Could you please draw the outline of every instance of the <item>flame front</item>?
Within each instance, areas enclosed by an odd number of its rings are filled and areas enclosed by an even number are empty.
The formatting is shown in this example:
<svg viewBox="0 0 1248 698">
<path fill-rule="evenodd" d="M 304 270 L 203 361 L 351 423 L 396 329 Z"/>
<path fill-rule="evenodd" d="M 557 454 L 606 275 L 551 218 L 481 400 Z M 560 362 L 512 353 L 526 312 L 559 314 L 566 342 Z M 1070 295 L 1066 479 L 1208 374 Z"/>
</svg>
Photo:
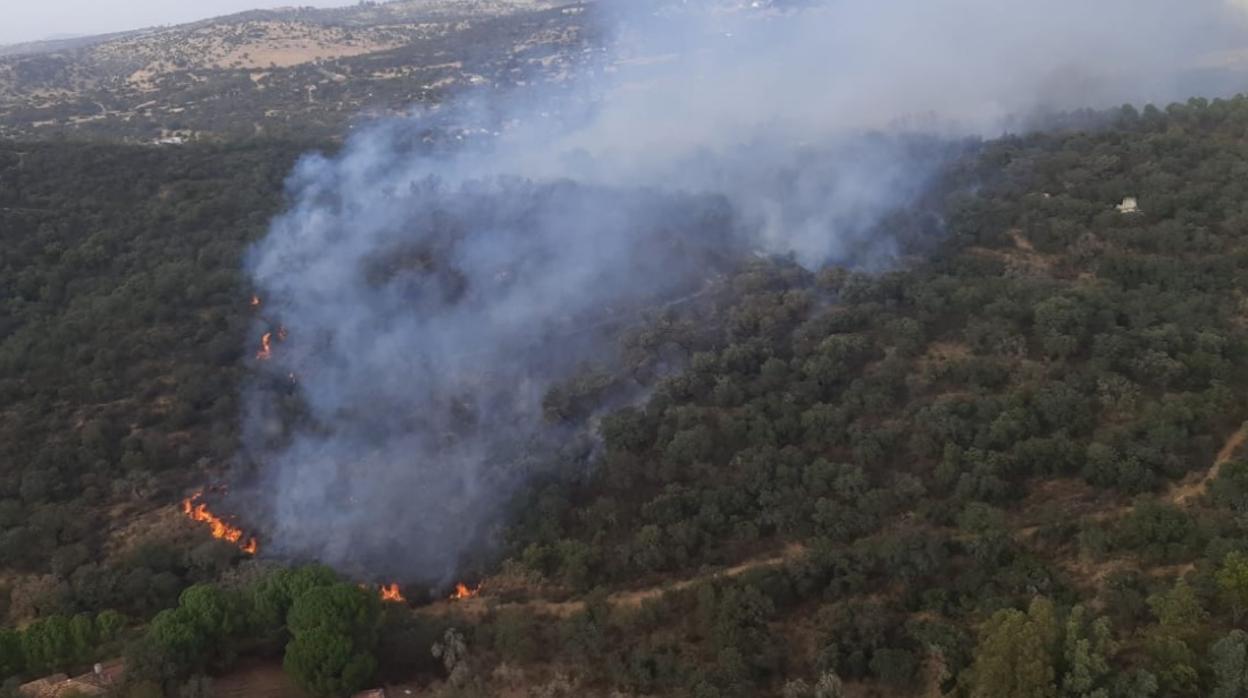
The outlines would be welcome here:
<svg viewBox="0 0 1248 698">
<path fill-rule="evenodd" d="M 259 307 L 261 304 L 261 300 L 258 295 L 251 295 L 250 305 L 253 307 Z"/>
<path fill-rule="evenodd" d="M 450 600 L 462 600 L 474 597 L 479 593 L 481 587 L 479 585 L 475 588 L 471 588 L 461 582 L 456 584 L 455 592 L 450 596 Z"/>
<path fill-rule="evenodd" d="M 265 361 L 271 358 L 272 354 L 272 349 L 271 345 L 272 335 L 271 331 L 263 334 L 261 341 L 261 347 L 256 356 L 257 360 Z"/>
<path fill-rule="evenodd" d="M 406 600 L 402 594 L 398 583 L 392 583 L 388 585 L 381 585 L 379 589 L 380 597 L 382 601 L 397 602 L 405 602 Z"/>
<path fill-rule="evenodd" d="M 242 529 L 228 523 L 211 512 L 205 503 L 196 501 L 202 496 L 202 492 L 198 492 L 190 497 L 184 499 L 182 503 L 183 514 L 194 521 L 207 524 L 213 537 L 236 545 L 245 553 L 252 555 L 258 553 L 258 540 L 254 537 L 248 537 L 244 542 L 244 533 Z"/>
</svg>

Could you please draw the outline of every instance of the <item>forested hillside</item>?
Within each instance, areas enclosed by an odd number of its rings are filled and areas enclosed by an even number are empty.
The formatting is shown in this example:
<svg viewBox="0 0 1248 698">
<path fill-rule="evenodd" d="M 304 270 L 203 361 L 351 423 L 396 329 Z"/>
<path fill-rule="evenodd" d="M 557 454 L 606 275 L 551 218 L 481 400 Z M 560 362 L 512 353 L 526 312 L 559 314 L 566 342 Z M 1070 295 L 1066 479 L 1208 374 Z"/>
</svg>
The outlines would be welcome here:
<svg viewBox="0 0 1248 698">
<path fill-rule="evenodd" d="M 163 553 L 137 551 L 113 567 L 100 567 L 120 547 L 113 526 L 147 503 L 168 504 L 203 466 L 220 467 L 236 452 L 238 384 L 243 374 L 244 333 L 252 319 L 238 261 L 242 246 L 262 233 L 281 202 L 281 181 L 306 143 L 259 143 L 172 149 L 38 144 L 0 145 L 0 300 L 0 401 L 4 411 L 0 426 L 0 546 L 7 613 L 15 623 L 56 611 L 110 607 L 143 616 L 172 603 L 183 581 L 198 578 L 186 568 L 161 562 Z"/>
<path fill-rule="evenodd" d="M 245 337 L 255 312 L 239 269 L 242 251 L 282 205 L 281 178 L 307 144 L 268 142 L 177 148 L 28 144 L 0 146 L 0 396 L 0 561 L 8 629 L 0 632 L 0 673 L 28 678 L 125 652 L 128 695 L 208 695 L 238 661 L 279 661 L 308 693 L 338 696 L 387 681 L 444 695 L 887 696 L 1243 696 L 1248 689 L 1248 461 L 1241 460 L 1248 392 L 1248 98 L 1113 111 L 1094 129 L 1057 129 L 977 144 L 950 166 L 926 203 L 892 216 L 879 233 L 902 236 L 912 254 L 892 271 L 807 270 L 786 259 L 750 258 L 693 305 L 657 309 L 621 340 L 629 379 L 651 386 L 649 399 L 601 418 L 596 456 L 517 493 L 502 556 L 481 570 L 477 595 L 458 601 L 391 603 L 328 570 L 251 557 L 183 521 L 174 507 L 191 486 L 211 479 L 236 454 L 239 388 L 252 368 Z M 546 398 L 548 420 L 582 419 L 617 376 L 592 373 L 554 389 Z"/>
<path fill-rule="evenodd" d="M 581 68 L 598 37 L 586 25 L 587 6 L 531 0 L 420 1 L 367 3 L 336 9 L 291 8 L 250 12 L 172 27 L 0 51 L 0 137 L 19 139 L 70 138 L 147 143 L 249 138 L 254 136 L 339 138 L 353 123 L 405 113 L 417 105 L 436 103 L 447 94 L 473 86 L 498 88 L 565 79 Z"/>
</svg>

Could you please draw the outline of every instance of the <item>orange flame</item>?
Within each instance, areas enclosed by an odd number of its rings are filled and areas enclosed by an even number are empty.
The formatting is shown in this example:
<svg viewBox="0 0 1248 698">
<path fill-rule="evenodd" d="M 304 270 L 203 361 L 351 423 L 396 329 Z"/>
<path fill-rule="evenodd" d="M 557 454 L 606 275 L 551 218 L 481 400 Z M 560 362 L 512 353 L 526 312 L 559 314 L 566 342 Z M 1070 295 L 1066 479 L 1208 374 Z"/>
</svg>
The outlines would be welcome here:
<svg viewBox="0 0 1248 698">
<path fill-rule="evenodd" d="M 272 333 L 266 332 L 262 337 L 260 350 L 256 354 L 256 359 L 262 361 L 270 359 L 272 355 L 271 341 L 272 337 Z"/>
<path fill-rule="evenodd" d="M 462 600 L 471 598 L 475 596 L 479 593 L 481 586 L 479 585 L 475 588 L 471 588 L 461 582 L 456 584 L 455 592 L 448 598 L 451 600 Z"/>
<path fill-rule="evenodd" d="M 387 585 L 381 585 L 379 589 L 380 597 L 382 601 L 397 602 L 405 602 L 406 600 L 402 594 L 398 583 L 394 583 Z"/>
<path fill-rule="evenodd" d="M 258 295 L 251 295 L 250 305 L 253 307 L 259 307 L 261 304 L 261 300 Z"/>
<path fill-rule="evenodd" d="M 249 537 L 244 543 L 242 529 L 228 523 L 212 513 L 205 503 L 196 501 L 202 496 L 202 492 L 198 492 L 182 501 L 182 508 L 184 515 L 194 521 L 207 524 L 213 537 L 237 545 L 243 552 L 253 555 L 258 551 L 258 540 L 254 537 Z"/>
</svg>

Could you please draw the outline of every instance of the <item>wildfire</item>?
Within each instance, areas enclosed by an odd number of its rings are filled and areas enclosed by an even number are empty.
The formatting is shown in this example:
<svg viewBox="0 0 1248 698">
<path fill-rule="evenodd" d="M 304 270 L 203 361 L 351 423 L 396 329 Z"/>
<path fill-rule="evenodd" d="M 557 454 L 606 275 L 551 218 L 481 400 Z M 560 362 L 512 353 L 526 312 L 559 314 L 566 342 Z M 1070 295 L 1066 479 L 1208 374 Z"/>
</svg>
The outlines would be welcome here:
<svg viewBox="0 0 1248 698">
<path fill-rule="evenodd" d="M 455 591 L 449 598 L 451 600 L 462 600 L 471 598 L 475 596 L 479 593 L 481 587 L 479 585 L 475 588 L 471 588 L 462 582 L 456 584 Z"/>
<path fill-rule="evenodd" d="M 202 492 L 198 492 L 182 501 L 182 508 L 184 515 L 194 521 L 207 524 L 213 537 L 236 545 L 245 553 L 252 555 L 258 553 L 258 540 L 254 537 L 249 537 L 244 540 L 244 533 L 242 529 L 228 523 L 212 513 L 205 503 L 196 501 L 202 496 Z"/>
<path fill-rule="evenodd" d="M 274 332 L 270 331 L 263 334 L 261 338 L 261 346 L 256 355 L 257 360 L 264 361 L 272 358 L 272 343 L 274 339 Z M 288 336 L 288 330 L 283 326 L 278 326 L 276 333 L 276 337 L 277 341 L 281 342 L 286 340 Z"/>
<path fill-rule="evenodd" d="M 257 360 L 265 361 L 271 358 L 272 354 L 272 349 L 271 345 L 272 335 L 271 331 L 263 334 L 261 341 L 261 347 L 256 356 Z"/>
<path fill-rule="evenodd" d="M 397 583 L 392 583 L 388 585 L 381 585 L 379 588 L 380 597 L 382 601 L 395 602 L 406 602 L 405 596 L 403 596 Z"/>
<path fill-rule="evenodd" d="M 253 294 L 251 297 L 250 304 L 253 308 L 261 306 L 261 300 L 258 295 Z"/>
</svg>

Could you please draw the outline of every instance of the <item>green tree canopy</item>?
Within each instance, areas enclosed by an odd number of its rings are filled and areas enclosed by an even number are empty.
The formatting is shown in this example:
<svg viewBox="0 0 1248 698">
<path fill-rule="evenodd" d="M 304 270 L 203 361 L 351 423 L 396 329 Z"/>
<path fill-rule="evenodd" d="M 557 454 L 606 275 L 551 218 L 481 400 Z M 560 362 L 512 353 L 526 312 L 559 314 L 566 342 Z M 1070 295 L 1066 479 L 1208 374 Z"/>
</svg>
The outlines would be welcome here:
<svg viewBox="0 0 1248 698">
<path fill-rule="evenodd" d="M 1055 659 L 1054 651 L 1059 631 L 1051 602 L 1042 598 L 1035 598 L 1025 613 L 1015 609 L 998 610 L 984 625 L 974 664 L 971 669 L 970 695 L 974 698 L 1054 698 L 1057 694 Z"/>
<path fill-rule="evenodd" d="M 350 636 L 322 627 L 315 627 L 299 633 L 287 646 L 283 665 L 285 670 L 306 690 L 316 695 L 329 697 L 350 695 L 366 687 L 376 671 L 377 661 L 369 649 L 356 645 Z"/>
<path fill-rule="evenodd" d="M 281 568 L 267 575 L 256 583 L 251 590 L 251 596 L 253 611 L 253 620 L 257 628 L 265 632 L 272 632 L 280 628 L 285 624 L 287 615 L 295 599 L 311 588 L 331 585 L 339 581 L 337 574 L 331 569 L 322 565 L 307 565 L 294 569 Z"/>
<path fill-rule="evenodd" d="M 1071 611 L 1066 622 L 1063 655 L 1065 670 L 1062 680 L 1062 695 L 1071 698 L 1109 698 L 1108 684 L 1111 676 L 1111 660 L 1116 650 L 1109 621 L 1102 617 L 1089 622 L 1086 609 L 1078 604 Z"/>
<path fill-rule="evenodd" d="M 1239 624 L 1248 608 L 1248 556 L 1238 552 L 1231 552 L 1226 555 L 1219 570 L 1215 573 L 1215 580 L 1218 588 L 1219 598 L 1231 614 L 1233 622 Z"/>
<path fill-rule="evenodd" d="M 376 671 L 377 665 L 374 653 L 377 645 L 380 620 L 380 603 L 376 595 L 351 584 L 338 583 L 328 586 L 314 586 L 303 591 L 294 601 L 287 618 L 287 625 L 292 637 L 286 648 L 284 668 L 302 686 L 311 693 L 326 697 L 348 695 L 364 687 Z"/>
<path fill-rule="evenodd" d="M 1248 698 L 1248 634 L 1241 630 L 1236 629 L 1212 645 L 1209 654 L 1209 663 L 1214 675 L 1214 688 L 1209 698 Z"/>
</svg>

